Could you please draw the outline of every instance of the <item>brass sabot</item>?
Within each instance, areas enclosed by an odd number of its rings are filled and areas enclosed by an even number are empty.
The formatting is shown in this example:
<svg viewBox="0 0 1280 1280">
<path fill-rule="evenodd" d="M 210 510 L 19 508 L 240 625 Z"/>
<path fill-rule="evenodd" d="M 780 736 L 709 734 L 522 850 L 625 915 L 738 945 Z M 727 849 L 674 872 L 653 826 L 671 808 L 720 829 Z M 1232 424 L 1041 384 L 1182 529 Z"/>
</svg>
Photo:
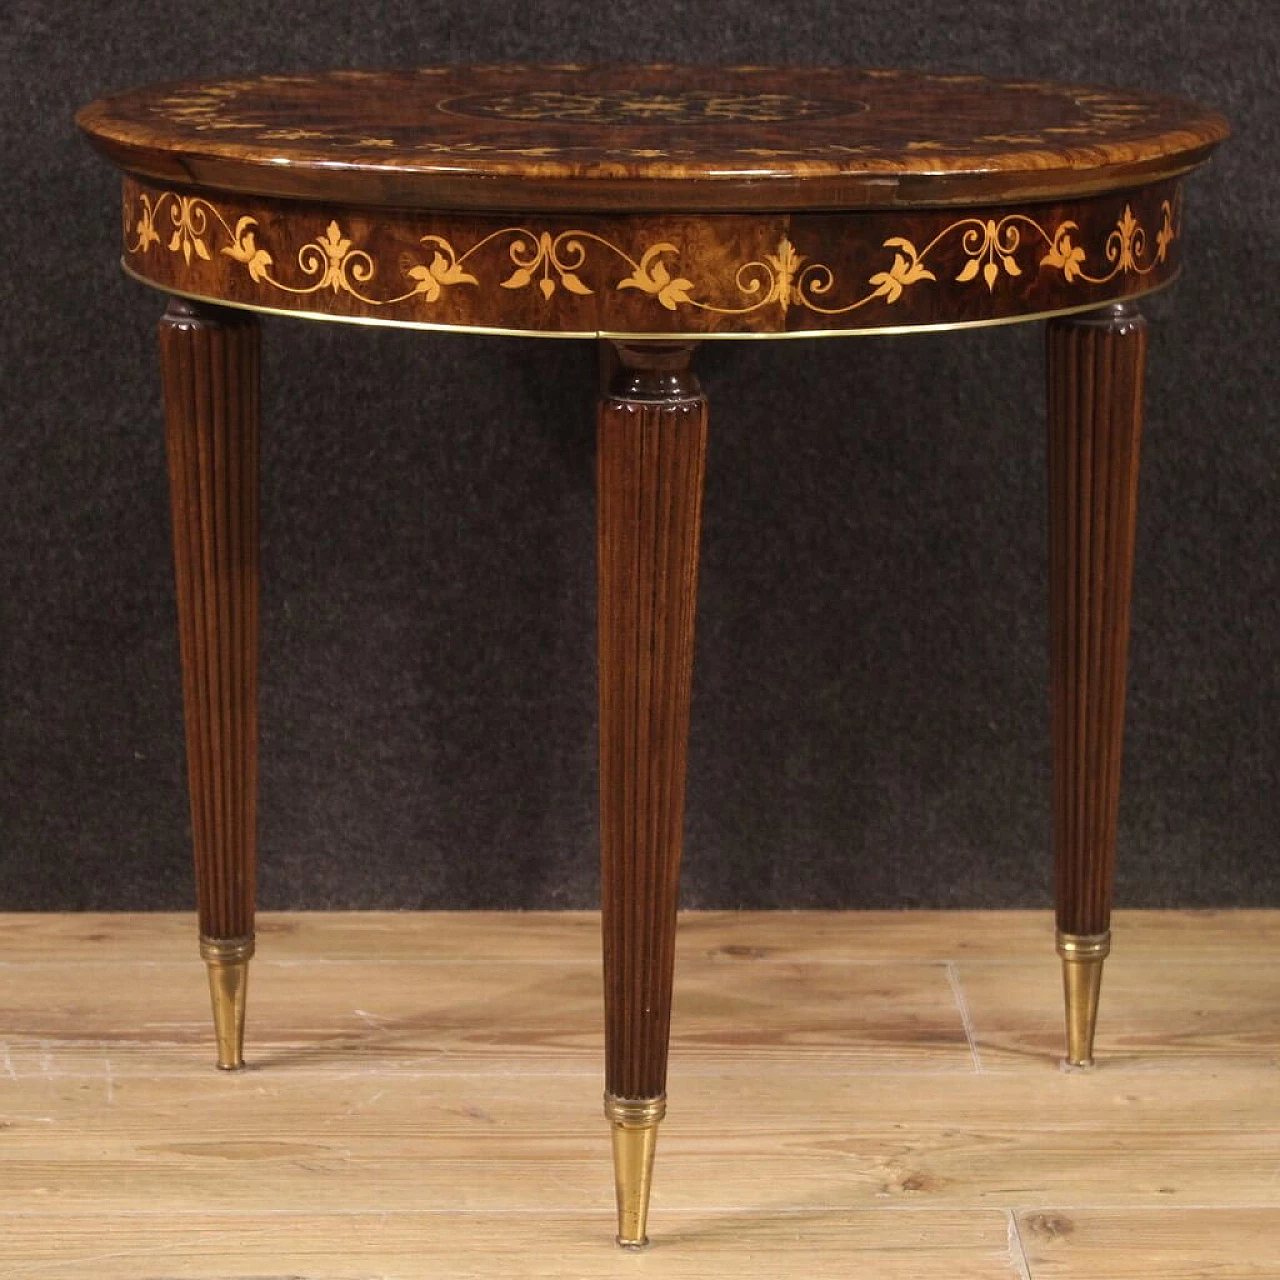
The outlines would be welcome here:
<svg viewBox="0 0 1280 1280">
<path fill-rule="evenodd" d="M 658 1125 L 666 1113 L 666 1095 L 648 1099 L 624 1099 L 605 1094 L 604 1109 L 611 1126 L 618 1219 L 617 1243 L 624 1248 L 636 1249 L 644 1247 L 648 1242 L 646 1230 Z"/>
<path fill-rule="evenodd" d="M 201 937 L 200 952 L 206 964 L 217 1045 L 217 1064 L 220 1070 L 236 1070 L 244 1067 L 243 1048 L 247 984 L 249 961 L 254 954 L 255 944 L 253 937 L 227 940 Z"/>
<path fill-rule="evenodd" d="M 1081 935 L 1058 932 L 1057 949 L 1062 960 L 1067 1034 L 1066 1064 L 1077 1067 L 1093 1066 L 1093 1050 L 1103 966 L 1110 949 L 1110 931 L 1098 934 Z"/>
</svg>

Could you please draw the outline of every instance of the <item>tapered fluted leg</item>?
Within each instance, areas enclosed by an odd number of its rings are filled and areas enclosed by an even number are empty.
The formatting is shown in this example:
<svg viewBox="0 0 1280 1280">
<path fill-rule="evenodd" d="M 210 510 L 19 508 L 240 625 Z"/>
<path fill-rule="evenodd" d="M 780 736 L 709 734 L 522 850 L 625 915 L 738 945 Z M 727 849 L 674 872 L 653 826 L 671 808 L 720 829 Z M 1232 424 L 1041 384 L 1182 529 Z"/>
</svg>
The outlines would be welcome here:
<svg viewBox="0 0 1280 1280">
<path fill-rule="evenodd" d="M 1146 323 L 1131 304 L 1048 323 L 1051 652 L 1054 844 L 1056 865 L 1058 948 L 1063 963 L 1068 1063 L 1091 1065 L 1102 969 L 1110 944 L 1110 914 L 1114 876 L 1146 339 Z"/>
<path fill-rule="evenodd" d="M 618 344 L 619 365 L 600 406 L 598 429 L 599 656 L 603 932 L 606 1018 L 606 1110 L 613 1137 L 620 1245 L 644 1245 L 656 1129 L 664 1113 L 687 750 L 699 536 L 707 421 L 706 403 L 690 368 L 692 344 Z"/>
<path fill-rule="evenodd" d="M 182 666 L 188 770 L 201 950 L 207 965 L 220 1069 L 242 1067 L 245 991 L 254 933 L 257 774 L 259 325 L 248 313 L 173 299 L 159 326 Z"/>
</svg>

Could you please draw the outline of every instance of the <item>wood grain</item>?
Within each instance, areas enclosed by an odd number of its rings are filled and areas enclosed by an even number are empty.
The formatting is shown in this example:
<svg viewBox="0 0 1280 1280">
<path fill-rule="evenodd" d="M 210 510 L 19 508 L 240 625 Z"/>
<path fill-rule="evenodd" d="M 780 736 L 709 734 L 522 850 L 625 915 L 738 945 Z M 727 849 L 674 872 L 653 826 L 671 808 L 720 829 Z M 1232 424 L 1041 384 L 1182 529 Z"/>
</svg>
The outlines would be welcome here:
<svg viewBox="0 0 1280 1280">
<path fill-rule="evenodd" d="M 1187 1207 L 1209 1204 L 1280 1207 L 1280 1189 L 1271 1177 L 1280 1127 L 1273 1109 L 1278 1091 L 1262 1071 L 1214 1080 L 1207 1071 L 1115 1082 L 1063 1075 L 925 1077 L 812 1075 L 799 1064 L 789 1078 L 684 1075 L 663 1128 L 653 1210 L 750 1209 L 765 1216 L 817 1208 L 856 1210 L 1026 1208 L 1060 1205 Z M 571 1211 L 594 1206 L 608 1183 L 607 1139 L 599 1122 L 599 1079 L 520 1071 L 517 1076 L 405 1078 L 379 1072 L 300 1074 L 279 1067 L 250 1069 L 238 1086 L 222 1087 L 221 1078 L 119 1076 L 27 1078 L 4 1083 L 6 1210 L 123 1211 L 144 1206 L 194 1213 L 212 1204 L 246 1213 L 262 1207 L 265 1184 L 278 1211 Z"/>
<path fill-rule="evenodd" d="M 655 1183 L 651 1251 L 639 1262 L 654 1276 L 770 1274 L 1044 1278 L 1076 1276 L 1266 1277 L 1280 1250 L 1280 1072 L 1280 966 L 1272 954 L 1280 913 L 1129 913 L 1116 921 L 1135 942 L 1111 961 L 1111 1024 L 1146 1020 L 1127 1057 L 1086 1073 L 1058 1071 L 1056 983 L 1045 915 L 1010 915 L 1004 956 L 953 958 L 960 940 L 998 937 L 999 917 L 935 913 L 694 915 L 686 920 L 680 987 L 694 996 L 676 1023 L 692 1032 L 673 1056 L 673 1099 Z M 436 1025 L 460 1055 L 420 1070 L 375 1053 L 266 1053 L 241 1075 L 213 1076 L 202 1053 L 170 1043 L 169 1014 L 198 1006 L 200 961 L 140 960 L 152 935 L 173 958 L 190 917 L 0 918 L 0 1236 L 11 1275 L 229 1278 L 616 1274 L 607 1144 L 599 1117 L 599 981 L 588 957 L 598 917 L 564 917 L 564 962 L 555 959 L 557 917 L 470 916 L 272 916 L 256 972 L 265 1037 L 346 1034 L 393 1042 L 403 1025 L 426 1046 Z M 1000 1019 L 1022 1025 L 1040 997 L 1052 1044 L 1003 1054 Z M 972 1028 L 979 1055 L 918 1036 L 943 1014 Z M 543 1056 L 529 1045 L 564 1038 L 569 1054 Z M 133 1043 L 104 1030 L 143 1023 Z"/>
<path fill-rule="evenodd" d="M 1047 327 L 1050 521 L 1051 687 L 1053 762 L 1053 815 L 1058 927 L 1068 934 L 1097 935 L 1108 930 L 1114 879 L 1143 392 L 1147 340 L 1145 322 L 1131 305 L 1079 317 L 1054 319 Z"/>
<path fill-rule="evenodd" d="M 188 770 L 200 933 L 210 939 L 238 939 L 252 936 L 256 865 L 259 499 L 258 489 L 260 333 L 253 315 L 173 300 L 159 327 L 182 665 Z"/>
<path fill-rule="evenodd" d="M 859 207 L 1030 198 L 1134 186 L 1191 168 L 1229 133 L 1221 115 L 1171 96 L 1047 82 L 843 67 L 800 68 L 612 67 L 433 67 L 394 71 L 350 71 L 162 84 L 126 90 L 84 107 L 77 120 L 94 143 L 122 169 L 168 180 L 267 194 L 412 205 L 423 208 L 615 209 L 661 206 L 670 209 Z"/>
<path fill-rule="evenodd" d="M 1034 1280 L 1072 1280 L 1086 1276 L 1104 1276 L 1110 1280 L 1273 1280 L 1280 1272 L 1280 1209 L 1270 1208 L 1129 1210 L 1084 1208 L 1019 1214 L 1018 1230 Z"/>
<path fill-rule="evenodd" d="M 1105 1015 L 1099 1022 L 1096 1047 L 1101 1071 L 1126 1074 L 1176 1069 L 1188 1071 L 1226 1069 L 1234 1064 L 1251 1071 L 1280 1063 L 1280 1021 L 1266 1014 L 1268 1009 L 1280 1009 L 1280 964 L 1275 953 L 1246 960 L 1170 946 L 1167 957 L 1136 958 L 1120 945 L 1107 962 Z M 1021 967 L 973 963 L 956 966 L 968 1003 L 975 1039 L 984 1068 L 992 1070 L 1054 1069 L 1061 1054 L 1061 1011 L 1056 958 L 1050 953 Z"/>
<path fill-rule="evenodd" d="M 248 1018 L 258 1066 L 429 1074 L 506 1072 L 516 1060 L 530 1069 L 600 1077 L 602 1018 L 600 965 L 531 965 L 516 983 L 501 978 L 510 961 L 391 965 L 362 963 L 280 964 L 260 955 L 255 961 L 255 996 Z M 859 968 L 778 966 L 743 972 L 737 984 L 728 965 L 697 963 L 684 967 L 675 1004 L 678 1019 L 673 1051 L 677 1067 L 745 1075 L 791 1070 L 801 1057 L 812 1067 L 845 1072 L 880 1070 L 965 1072 L 972 1068 L 971 1054 L 944 967 L 907 964 Z M 109 1006 L 87 998 L 83 966 L 66 962 L 39 966 L 24 974 L 8 1003 L 15 1027 L 0 1033 L 18 1074 L 38 1073 L 46 1062 L 71 1070 L 77 1061 L 96 1073 L 100 1046 L 109 1045 L 118 1072 L 187 1069 L 206 1037 L 200 971 L 191 964 L 146 968 Z M 753 1053 L 742 1052 L 742 1027 L 752 1027 Z M 799 1023 L 788 1014 L 800 1000 L 807 1014 Z"/>
<path fill-rule="evenodd" d="M 126 176 L 122 193 L 123 262 L 135 276 L 166 290 L 241 306 L 386 324 L 566 335 L 797 335 L 998 323 L 1145 294 L 1174 280 L 1182 262 L 1182 186 L 1178 180 L 1149 183 L 1138 189 L 1058 200 L 934 209 L 858 209 L 841 212 L 602 212 L 589 208 L 567 214 L 485 213 L 379 207 L 371 190 L 358 203 L 292 200 L 152 183 Z"/>
<path fill-rule="evenodd" d="M 980 961 L 985 968 L 1052 964 L 1054 924 L 1047 911 L 680 912 L 675 950 L 681 967 L 708 964 L 725 971 L 726 980 L 764 966 L 812 964 L 911 966 Z M 600 962 L 600 917 L 598 912 L 422 912 L 259 913 L 259 963 L 305 968 L 309 966 L 503 962 L 516 952 L 521 964 L 586 965 L 598 969 Z M 95 965 L 135 964 L 145 955 L 147 966 L 190 962 L 195 919 L 181 913 L 0 913 L 0 970 L 50 963 Z M 1248 909 L 1165 911 L 1119 910 L 1112 917 L 1122 962 L 1271 964 L 1280 953 L 1280 912 Z M 1058 990 L 1052 973 L 1046 989 Z"/>
<path fill-rule="evenodd" d="M 707 436 L 707 405 L 690 367 L 691 345 L 618 344 L 620 367 L 599 408 L 597 447 L 598 493 L 600 780 L 606 1091 L 617 1098 L 648 1099 L 664 1093 L 670 1028 L 679 868 L 682 844 L 702 496 Z"/>
<path fill-rule="evenodd" d="M 1 1223 L 10 1255 L 50 1276 L 84 1276 L 90 1262 L 95 1280 L 131 1280 L 162 1275 L 165 1280 L 303 1280 L 487 1280 L 536 1276 L 543 1280 L 612 1280 L 631 1269 L 668 1280 L 713 1280 L 720 1276 L 740 1276 L 743 1257 L 771 1277 L 802 1275 L 815 1280 L 846 1280 L 851 1271 L 881 1280 L 1020 1280 L 1009 1264 L 1007 1216 L 998 1212 L 887 1215 L 869 1232 L 865 1214 L 818 1211 L 763 1216 L 710 1210 L 666 1216 L 664 1237 L 654 1240 L 644 1261 L 622 1258 L 607 1241 L 611 1225 L 604 1217 L 579 1211 L 516 1216 L 463 1213 L 236 1214 L 233 1222 L 215 1212 L 119 1217 L 93 1213 L 60 1219 L 22 1217 Z"/>
<path fill-rule="evenodd" d="M 953 958 L 959 941 L 997 937 L 997 915 L 718 914 L 687 917 L 680 985 L 695 997 L 676 1023 L 692 1033 L 673 1056 L 672 1097 L 654 1191 L 651 1251 L 639 1262 L 654 1276 L 779 1275 L 929 1277 L 1271 1277 L 1280 1248 L 1280 1072 L 1280 964 L 1271 956 L 1280 913 L 1133 913 L 1116 921 L 1135 942 L 1111 960 L 1112 1024 L 1143 1018 L 1142 1044 L 1086 1074 L 1057 1070 L 1055 969 L 1044 914 L 1009 915 L 1005 956 Z M 607 1145 L 599 1115 L 599 981 L 590 957 L 597 916 L 479 916 L 367 915 L 271 916 L 257 970 L 266 1038 L 355 1031 L 357 1000 L 368 1041 L 393 1041 L 405 1020 L 423 1045 L 438 1028 L 462 1056 L 420 1071 L 372 1053 L 269 1053 L 240 1075 L 209 1074 L 204 1053 L 167 1042 L 169 1014 L 195 1007 L 203 979 L 185 916 L 0 919 L 0 1179 L 4 1274 L 122 1277 L 341 1277 L 617 1275 Z M 1041 1050 L 1002 1053 L 993 1038 L 1003 1008 L 1014 1025 L 1041 995 L 1051 1041 Z M 969 1022 L 980 1056 L 918 1036 L 949 1004 L 950 1025 Z M 147 1016 L 156 1024 L 131 1044 L 105 1031 Z M 570 1056 L 530 1053 L 531 1035 L 550 1043 L 564 1034 Z M 152 935 L 170 959 L 140 960 Z M 567 959 L 555 959 L 558 922 Z"/>
</svg>

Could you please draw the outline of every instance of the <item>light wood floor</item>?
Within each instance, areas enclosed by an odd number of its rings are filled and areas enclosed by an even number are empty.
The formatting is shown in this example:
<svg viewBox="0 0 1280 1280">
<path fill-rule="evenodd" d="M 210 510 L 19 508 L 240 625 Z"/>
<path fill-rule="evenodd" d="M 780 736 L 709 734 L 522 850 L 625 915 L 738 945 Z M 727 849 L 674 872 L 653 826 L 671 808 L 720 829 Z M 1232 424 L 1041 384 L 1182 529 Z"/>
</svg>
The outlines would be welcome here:
<svg viewBox="0 0 1280 1280">
<path fill-rule="evenodd" d="M 660 1134 L 649 1251 L 627 1255 L 612 1245 L 612 1182 L 601 1106 L 598 920 L 594 915 L 275 915 L 262 920 L 250 987 L 250 1070 L 230 1076 L 213 1071 L 204 978 L 188 916 L 0 916 L 0 1276 L 135 1280 L 597 1277 L 889 1280 L 1280 1278 L 1280 912 L 1121 914 L 1105 979 L 1096 1071 L 1060 1070 L 1060 981 L 1047 914 L 691 914 L 681 921 L 669 1117 Z"/>
</svg>

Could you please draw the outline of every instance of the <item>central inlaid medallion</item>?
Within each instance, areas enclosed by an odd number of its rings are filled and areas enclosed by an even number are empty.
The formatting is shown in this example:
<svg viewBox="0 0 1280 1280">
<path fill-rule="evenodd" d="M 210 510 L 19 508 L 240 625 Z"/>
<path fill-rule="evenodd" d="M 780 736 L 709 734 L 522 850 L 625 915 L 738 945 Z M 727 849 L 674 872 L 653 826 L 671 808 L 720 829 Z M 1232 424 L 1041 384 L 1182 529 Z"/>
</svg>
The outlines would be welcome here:
<svg viewBox="0 0 1280 1280">
<path fill-rule="evenodd" d="M 865 102 L 812 99 L 790 94 L 705 90 L 675 90 L 670 92 L 620 89 L 583 91 L 533 90 L 464 95 L 440 102 L 439 109 L 449 114 L 514 121 L 577 121 L 596 124 L 726 124 L 746 122 L 778 123 L 834 117 L 868 110 Z"/>
</svg>

